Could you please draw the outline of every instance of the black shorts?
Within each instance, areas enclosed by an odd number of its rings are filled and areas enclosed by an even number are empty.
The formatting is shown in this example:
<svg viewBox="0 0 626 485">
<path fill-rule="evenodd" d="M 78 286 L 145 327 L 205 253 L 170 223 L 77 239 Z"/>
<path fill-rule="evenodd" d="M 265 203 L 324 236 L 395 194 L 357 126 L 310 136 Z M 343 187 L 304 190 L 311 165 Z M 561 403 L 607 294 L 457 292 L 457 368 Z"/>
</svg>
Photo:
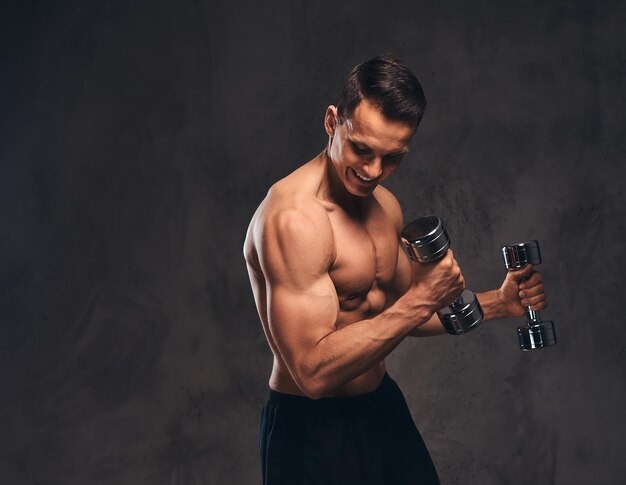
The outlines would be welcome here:
<svg viewBox="0 0 626 485">
<path fill-rule="evenodd" d="M 412 418 L 403 395 L 396 382 L 386 374 L 376 391 L 364 395 L 314 400 L 304 397 L 285 394 L 270 390 L 269 400 L 262 410 L 260 420 L 259 445 L 264 485 L 344 485 L 351 484 L 366 485 L 439 484 L 439 480 L 431 458 Z"/>
</svg>

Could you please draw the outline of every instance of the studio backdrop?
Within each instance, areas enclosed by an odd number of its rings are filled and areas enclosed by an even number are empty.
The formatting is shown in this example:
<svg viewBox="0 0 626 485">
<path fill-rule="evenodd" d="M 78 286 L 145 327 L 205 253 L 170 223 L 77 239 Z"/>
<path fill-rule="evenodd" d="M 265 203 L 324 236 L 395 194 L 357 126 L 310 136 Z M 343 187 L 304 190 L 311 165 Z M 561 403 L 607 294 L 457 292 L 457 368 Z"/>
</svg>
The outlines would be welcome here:
<svg viewBox="0 0 626 485">
<path fill-rule="evenodd" d="M 624 155 L 626 147 L 626 8 L 624 2 L 463 2 L 308 2 L 116 1 L 3 2 L 0 35 L 0 482 L 15 485 L 259 484 L 258 415 L 267 395 L 272 359 L 255 307 L 241 250 L 248 222 L 270 186 L 324 149 L 323 115 L 352 66 L 378 54 L 389 53 L 403 60 L 421 81 L 429 104 L 410 153 L 386 185 L 400 200 L 406 220 L 432 213 L 444 219 L 469 287 L 480 292 L 499 285 L 504 275 L 500 245 L 534 238 L 541 242 L 543 275 L 550 304 L 543 315 L 556 323 L 557 346 L 528 354 L 519 351 L 515 329 L 523 319 L 490 322 L 468 335 L 405 340 L 387 359 L 388 373 L 399 382 L 444 484 L 626 484 L 623 411 L 626 405 L 626 327 L 624 323 Z"/>
</svg>

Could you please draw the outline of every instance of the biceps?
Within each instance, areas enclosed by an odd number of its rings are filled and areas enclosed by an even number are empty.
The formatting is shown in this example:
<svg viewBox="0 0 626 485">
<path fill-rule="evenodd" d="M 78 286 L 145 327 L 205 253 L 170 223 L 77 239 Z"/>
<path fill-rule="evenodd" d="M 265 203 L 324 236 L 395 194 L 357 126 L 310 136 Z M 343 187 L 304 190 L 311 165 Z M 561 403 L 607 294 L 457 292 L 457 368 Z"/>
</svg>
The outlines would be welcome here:
<svg viewBox="0 0 626 485">
<path fill-rule="evenodd" d="M 271 333 L 285 362 L 292 372 L 297 370 L 319 341 L 334 331 L 339 311 L 338 299 L 332 282 L 328 276 L 322 279 L 305 291 L 295 291 L 284 287 L 272 288 L 268 293 L 268 319 Z"/>
</svg>

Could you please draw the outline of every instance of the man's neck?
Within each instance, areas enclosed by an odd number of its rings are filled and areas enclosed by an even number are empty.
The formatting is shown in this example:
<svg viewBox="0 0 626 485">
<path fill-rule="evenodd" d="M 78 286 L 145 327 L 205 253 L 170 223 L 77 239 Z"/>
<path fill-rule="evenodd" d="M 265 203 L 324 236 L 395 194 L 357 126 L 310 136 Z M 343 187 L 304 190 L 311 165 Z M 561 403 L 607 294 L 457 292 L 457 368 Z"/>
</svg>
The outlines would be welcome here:
<svg viewBox="0 0 626 485">
<path fill-rule="evenodd" d="M 320 194 L 324 199 L 341 207 L 348 214 L 354 216 L 361 216 L 364 204 L 371 196 L 364 197 L 351 194 L 345 187 L 338 175 L 336 169 L 329 156 L 326 149 L 321 155 L 324 166 L 324 185 L 321 187 Z"/>
</svg>

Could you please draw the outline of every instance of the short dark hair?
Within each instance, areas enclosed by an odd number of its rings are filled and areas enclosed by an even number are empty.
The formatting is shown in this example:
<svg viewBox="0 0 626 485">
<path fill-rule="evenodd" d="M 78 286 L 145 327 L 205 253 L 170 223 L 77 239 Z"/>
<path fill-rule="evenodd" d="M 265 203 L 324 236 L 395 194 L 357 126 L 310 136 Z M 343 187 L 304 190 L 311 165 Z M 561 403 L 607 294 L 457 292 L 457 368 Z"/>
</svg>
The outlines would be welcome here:
<svg viewBox="0 0 626 485">
<path fill-rule="evenodd" d="M 373 58 L 354 67 L 348 76 L 341 92 L 337 106 L 340 124 L 351 116 L 361 100 L 366 99 L 380 109 L 384 116 L 392 120 L 419 125 L 426 107 L 426 99 L 420 83 L 412 72 L 399 60 L 389 55 L 381 55 Z"/>
</svg>

